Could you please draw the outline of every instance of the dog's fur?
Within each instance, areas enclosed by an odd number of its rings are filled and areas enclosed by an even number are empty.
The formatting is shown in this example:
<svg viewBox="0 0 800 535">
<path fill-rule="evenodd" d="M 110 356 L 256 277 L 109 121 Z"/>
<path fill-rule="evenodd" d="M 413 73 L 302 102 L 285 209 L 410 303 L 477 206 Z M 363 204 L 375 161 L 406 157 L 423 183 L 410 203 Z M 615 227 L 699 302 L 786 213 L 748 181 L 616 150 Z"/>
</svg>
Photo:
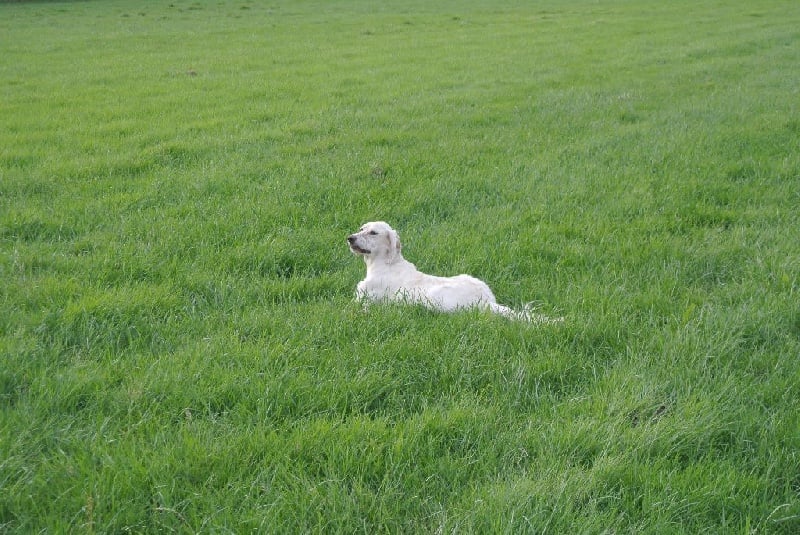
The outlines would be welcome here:
<svg viewBox="0 0 800 535">
<path fill-rule="evenodd" d="M 542 323 L 556 321 L 528 310 L 518 311 L 497 303 L 495 297 L 487 284 L 480 280 L 465 274 L 449 277 L 442 277 L 425 274 L 417 270 L 415 265 L 404 259 L 401 253 L 401 244 L 397 232 L 383 221 L 365 223 L 357 233 L 348 236 L 347 240 L 352 252 L 363 257 L 367 268 L 366 278 L 357 284 L 356 297 L 365 301 L 396 301 L 420 304 L 437 311 L 449 312 L 469 308 L 480 308 L 513 319 Z"/>
</svg>

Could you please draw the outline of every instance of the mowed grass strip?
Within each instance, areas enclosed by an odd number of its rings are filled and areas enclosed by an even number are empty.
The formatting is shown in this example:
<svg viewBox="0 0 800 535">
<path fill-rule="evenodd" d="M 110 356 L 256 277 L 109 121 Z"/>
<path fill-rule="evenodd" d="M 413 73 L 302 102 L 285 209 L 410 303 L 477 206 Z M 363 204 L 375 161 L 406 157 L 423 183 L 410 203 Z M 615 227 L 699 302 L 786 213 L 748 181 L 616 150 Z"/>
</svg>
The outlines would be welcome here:
<svg viewBox="0 0 800 535">
<path fill-rule="evenodd" d="M 800 7 L 786 0 L 708 5 L 689 2 L 361 2 L 177 2 L 155 5 L 120 1 L 0 4 L 0 525 L 4 531 L 269 532 L 794 533 L 800 530 L 800 395 L 798 277 L 800 270 L 800 73 Z M 365 311 L 351 297 L 364 265 L 346 251 L 345 236 L 370 219 L 385 219 L 400 231 L 405 256 L 426 272 L 475 274 L 489 283 L 501 302 L 516 306 L 532 301 L 544 313 L 566 316 L 564 326 L 534 327 L 472 312 L 441 316 L 416 307 L 378 306 Z"/>
</svg>

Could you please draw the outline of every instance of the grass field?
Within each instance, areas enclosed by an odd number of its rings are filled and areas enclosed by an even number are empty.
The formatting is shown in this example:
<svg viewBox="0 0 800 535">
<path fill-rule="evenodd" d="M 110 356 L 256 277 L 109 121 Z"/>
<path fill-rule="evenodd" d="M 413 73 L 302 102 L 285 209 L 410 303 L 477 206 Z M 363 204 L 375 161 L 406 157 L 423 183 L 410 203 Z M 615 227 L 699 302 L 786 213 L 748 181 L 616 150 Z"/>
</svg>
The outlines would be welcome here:
<svg viewBox="0 0 800 535">
<path fill-rule="evenodd" d="M 402 1 L 92 1 L 0 3 L 0 531 L 14 533 L 198 532 L 209 533 L 799 533 L 800 517 L 800 7 L 796 0 L 730 1 Z M 346 249 L 346 235 L 371 219 L 385 219 L 401 232 L 405 256 L 426 272 L 474 274 L 490 283 L 499 301 L 516 307 L 533 300 L 543 313 L 566 317 L 564 325 L 535 327 L 473 312 L 442 316 L 415 307 L 379 306 L 364 312 L 352 297 L 365 266 Z"/>
</svg>

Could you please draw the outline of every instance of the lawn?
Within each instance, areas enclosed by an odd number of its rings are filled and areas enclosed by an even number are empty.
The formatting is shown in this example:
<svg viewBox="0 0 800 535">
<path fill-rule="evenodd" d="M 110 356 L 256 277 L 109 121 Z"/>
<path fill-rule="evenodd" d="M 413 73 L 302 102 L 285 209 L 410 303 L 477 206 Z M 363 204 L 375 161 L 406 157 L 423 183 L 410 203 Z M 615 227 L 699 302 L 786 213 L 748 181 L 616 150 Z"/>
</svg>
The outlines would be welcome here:
<svg viewBox="0 0 800 535">
<path fill-rule="evenodd" d="M 794 0 L 708 2 L 678 1 L 362 0 L 239 2 L 107 0 L 0 4 L 0 532 L 354 533 L 799 533 L 800 522 L 800 5 Z M 400 231 L 406 257 L 427 273 L 476 275 L 490 284 L 501 303 L 566 317 L 563 325 L 528 325 L 470 310 L 446 316 L 415 307 L 377 306 L 364 310 L 352 297 L 365 265 L 348 251 L 344 238 L 368 220 L 384 219 Z"/>
</svg>

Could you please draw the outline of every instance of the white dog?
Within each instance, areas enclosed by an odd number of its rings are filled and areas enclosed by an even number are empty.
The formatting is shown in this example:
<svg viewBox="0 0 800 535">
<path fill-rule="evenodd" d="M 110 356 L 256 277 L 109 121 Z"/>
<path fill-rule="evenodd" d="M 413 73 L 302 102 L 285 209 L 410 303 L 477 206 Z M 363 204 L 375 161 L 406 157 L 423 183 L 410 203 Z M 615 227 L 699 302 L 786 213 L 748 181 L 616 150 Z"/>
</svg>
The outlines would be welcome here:
<svg viewBox="0 0 800 535">
<path fill-rule="evenodd" d="M 418 271 L 414 265 L 403 258 L 398 234 L 386 222 L 370 222 L 363 225 L 358 232 L 347 237 L 351 251 L 364 257 L 367 270 L 366 278 L 358 283 L 356 293 L 359 299 L 370 301 L 397 301 L 421 304 L 433 310 L 446 312 L 475 307 L 493 312 L 514 319 L 544 323 L 563 320 L 559 318 L 554 320 L 527 310 L 519 312 L 498 303 L 488 285 L 482 281 L 465 274 L 451 277 L 432 276 Z"/>
</svg>

